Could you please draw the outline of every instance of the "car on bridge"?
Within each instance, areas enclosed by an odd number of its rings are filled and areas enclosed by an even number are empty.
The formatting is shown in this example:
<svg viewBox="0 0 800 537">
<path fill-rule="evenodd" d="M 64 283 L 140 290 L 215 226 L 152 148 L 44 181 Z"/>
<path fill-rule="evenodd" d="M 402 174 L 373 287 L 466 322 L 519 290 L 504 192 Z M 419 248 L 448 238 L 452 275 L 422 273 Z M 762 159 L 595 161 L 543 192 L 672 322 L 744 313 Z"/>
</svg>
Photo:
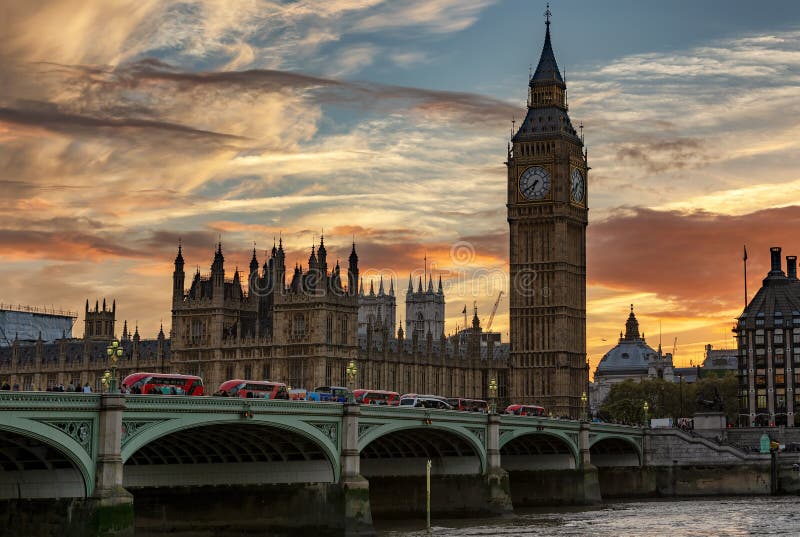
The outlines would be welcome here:
<svg viewBox="0 0 800 537">
<path fill-rule="evenodd" d="M 453 410 L 453 407 L 443 398 L 435 396 L 425 395 L 407 394 L 400 399 L 399 406 L 402 407 L 436 409 L 449 410 Z"/>
<path fill-rule="evenodd" d="M 290 398 L 286 384 L 277 382 L 235 379 L 223 382 L 219 387 L 217 392 L 212 395 L 216 396 L 229 397 L 254 398 L 277 400 L 287 400 Z"/>
</svg>

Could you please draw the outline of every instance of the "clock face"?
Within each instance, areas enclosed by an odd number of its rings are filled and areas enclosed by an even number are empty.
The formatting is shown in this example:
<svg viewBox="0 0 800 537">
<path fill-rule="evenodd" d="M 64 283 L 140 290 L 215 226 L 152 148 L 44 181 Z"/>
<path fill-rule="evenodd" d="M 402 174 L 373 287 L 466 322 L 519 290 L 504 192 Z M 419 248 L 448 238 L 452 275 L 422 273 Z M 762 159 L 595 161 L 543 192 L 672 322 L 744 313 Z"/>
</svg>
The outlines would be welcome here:
<svg viewBox="0 0 800 537">
<path fill-rule="evenodd" d="M 571 178 L 571 197 L 574 202 L 579 203 L 583 202 L 584 197 L 585 193 L 585 184 L 584 177 L 578 169 L 574 169 Z"/>
<path fill-rule="evenodd" d="M 549 193 L 551 184 L 551 178 L 549 172 L 543 168 L 536 165 L 525 170 L 521 175 L 519 179 L 519 189 L 521 194 L 528 200 L 541 200 Z"/>
</svg>

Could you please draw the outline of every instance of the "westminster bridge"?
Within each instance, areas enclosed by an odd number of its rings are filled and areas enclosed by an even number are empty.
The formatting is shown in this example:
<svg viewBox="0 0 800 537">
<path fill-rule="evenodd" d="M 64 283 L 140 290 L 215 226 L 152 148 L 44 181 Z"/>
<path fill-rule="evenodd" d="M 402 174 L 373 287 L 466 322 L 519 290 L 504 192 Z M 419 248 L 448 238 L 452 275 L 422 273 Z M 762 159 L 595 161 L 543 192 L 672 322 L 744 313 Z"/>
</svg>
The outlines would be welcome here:
<svg viewBox="0 0 800 537">
<path fill-rule="evenodd" d="M 703 483 L 698 493 L 769 493 L 772 487 L 769 455 L 753 455 L 679 432 L 547 418 L 407 408 L 231 398 L 25 392 L 0 392 L 0 523 L 15 522 L 20 534 L 45 534 L 36 515 L 46 508 L 60 524 L 59 535 L 131 535 L 135 526 L 176 532 L 221 523 L 229 516 L 245 527 L 324 527 L 348 535 L 372 533 L 372 516 L 424 514 L 426 462 L 431 459 L 432 511 L 440 515 L 508 514 L 517 505 L 598 503 L 603 495 L 692 494 L 694 483 Z M 737 468 L 732 483 L 716 468 Z M 750 478 L 747 490 L 736 489 L 742 477 Z"/>
</svg>

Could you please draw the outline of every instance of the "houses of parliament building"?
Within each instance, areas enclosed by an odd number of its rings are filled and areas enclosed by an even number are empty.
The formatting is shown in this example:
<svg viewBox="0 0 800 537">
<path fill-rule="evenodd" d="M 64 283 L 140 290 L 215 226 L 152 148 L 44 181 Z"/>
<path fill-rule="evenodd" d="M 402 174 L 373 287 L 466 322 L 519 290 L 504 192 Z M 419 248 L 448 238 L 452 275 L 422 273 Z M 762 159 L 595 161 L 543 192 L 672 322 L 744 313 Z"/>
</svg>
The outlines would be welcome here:
<svg viewBox="0 0 800 537">
<path fill-rule="evenodd" d="M 286 267 L 283 243 L 277 243 L 262 264 L 254 251 L 247 273 L 226 275 L 222 244 L 215 245 L 209 273 L 202 275 L 198 269 L 187 281 L 183 248 L 179 245 L 174 267 L 172 293 L 172 325 L 169 339 L 162 332 L 147 344 L 124 331 L 122 342 L 126 354 L 119 366 L 124 373 L 137 369 L 200 374 L 211 391 L 224 380 L 235 378 L 260 378 L 282 381 L 296 388 L 346 384 L 346 366 L 353 360 L 357 365 L 356 385 L 369 388 L 487 398 L 490 380 L 497 380 L 499 401 L 540 404 L 556 415 L 577 417 L 582 410 L 582 393 L 588 391 L 588 365 L 586 361 L 586 228 L 588 221 L 588 163 L 583 141 L 572 126 L 568 111 L 566 87 L 552 51 L 548 9 L 544 42 L 537 68 L 528 81 L 527 114 L 510 140 L 507 157 L 507 215 L 510 234 L 510 345 L 495 345 L 493 338 L 481 338 L 481 327 L 476 310 L 468 336 L 445 337 L 445 300 L 441 279 L 436 289 L 431 278 L 414 286 L 411 278 L 406 296 L 406 329 L 396 327 L 394 281 L 386 294 L 382 281 L 377 294 L 360 291 L 359 259 L 353 243 L 346 267 L 329 263 L 324 238 L 310 250 L 307 266 Z M 0 379 L 40 388 L 45 383 L 96 383 L 106 367 L 102 346 L 114 336 L 114 315 L 97 307 L 92 312 L 86 304 L 87 325 L 83 341 L 21 344 L 0 349 Z"/>
</svg>

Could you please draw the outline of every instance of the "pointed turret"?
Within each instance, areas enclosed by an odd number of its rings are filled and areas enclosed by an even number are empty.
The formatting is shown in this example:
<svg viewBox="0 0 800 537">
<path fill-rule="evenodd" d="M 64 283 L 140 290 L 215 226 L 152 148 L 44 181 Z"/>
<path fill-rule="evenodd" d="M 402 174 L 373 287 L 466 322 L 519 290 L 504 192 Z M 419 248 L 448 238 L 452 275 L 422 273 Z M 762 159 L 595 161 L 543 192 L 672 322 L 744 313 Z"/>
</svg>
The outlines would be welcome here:
<svg viewBox="0 0 800 537">
<path fill-rule="evenodd" d="M 259 265 L 257 258 L 256 248 L 254 246 L 253 250 L 253 254 L 249 266 L 251 275 L 256 274 L 257 274 Z"/>
<path fill-rule="evenodd" d="M 327 253 L 326 249 L 324 245 L 324 236 L 321 235 L 319 247 L 317 251 L 317 255 L 318 263 L 319 267 L 323 274 L 327 274 Z"/>
<path fill-rule="evenodd" d="M 361 277 L 360 280 L 360 286 L 359 293 L 362 297 L 365 294 L 364 289 L 363 277 Z"/>
<path fill-rule="evenodd" d="M 180 240 L 179 241 L 178 251 L 174 263 L 175 267 L 173 275 L 173 301 L 183 300 L 185 278 L 184 265 L 184 259 L 182 255 L 182 244 Z"/>
<path fill-rule="evenodd" d="M 394 278 L 390 279 L 390 286 L 389 295 L 391 296 L 395 296 L 394 286 L 393 283 L 393 279 Z"/>
<path fill-rule="evenodd" d="M 428 290 L 427 288 L 428 293 L 433 293 L 433 288 L 432 275 L 429 275 Z"/>
<path fill-rule="evenodd" d="M 315 251 L 315 245 L 312 244 L 312 248 L 311 253 L 309 257 L 308 264 L 309 270 L 316 267 L 317 265 L 317 259 Z"/>
<path fill-rule="evenodd" d="M 127 324 L 127 320 L 124 320 L 124 322 L 122 334 L 122 340 L 126 340 L 129 339 L 130 336 L 128 332 Z"/>
<path fill-rule="evenodd" d="M 410 273 L 409 275 L 409 280 L 407 293 L 409 294 L 413 294 L 413 286 L 412 277 Z"/>
<path fill-rule="evenodd" d="M 374 284 L 373 280 L 370 280 L 370 290 L 369 295 L 373 297 L 375 296 L 374 285 Z"/>
<path fill-rule="evenodd" d="M 439 275 L 438 284 L 438 294 L 443 295 L 443 287 L 442 282 L 441 275 Z"/>
<path fill-rule="evenodd" d="M 356 251 L 355 242 L 353 242 L 351 252 L 349 256 L 348 277 L 348 292 L 351 296 L 355 296 L 358 292 L 357 285 L 359 280 L 358 257 Z"/>
<path fill-rule="evenodd" d="M 379 283 L 379 287 L 378 296 L 383 296 L 385 295 L 384 286 L 382 275 L 380 277 Z"/>
<path fill-rule="evenodd" d="M 422 279 L 420 276 L 418 279 L 418 287 L 417 291 L 418 293 L 422 293 L 423 291 L 422 283 Z"/>
<path fill-rule="evenodd" d="M 212 287 L 222 288 L 224 284 L 224 258 L 221 247 L 221 241 L 218 245 L 211 268 Z"/>
</svg>

